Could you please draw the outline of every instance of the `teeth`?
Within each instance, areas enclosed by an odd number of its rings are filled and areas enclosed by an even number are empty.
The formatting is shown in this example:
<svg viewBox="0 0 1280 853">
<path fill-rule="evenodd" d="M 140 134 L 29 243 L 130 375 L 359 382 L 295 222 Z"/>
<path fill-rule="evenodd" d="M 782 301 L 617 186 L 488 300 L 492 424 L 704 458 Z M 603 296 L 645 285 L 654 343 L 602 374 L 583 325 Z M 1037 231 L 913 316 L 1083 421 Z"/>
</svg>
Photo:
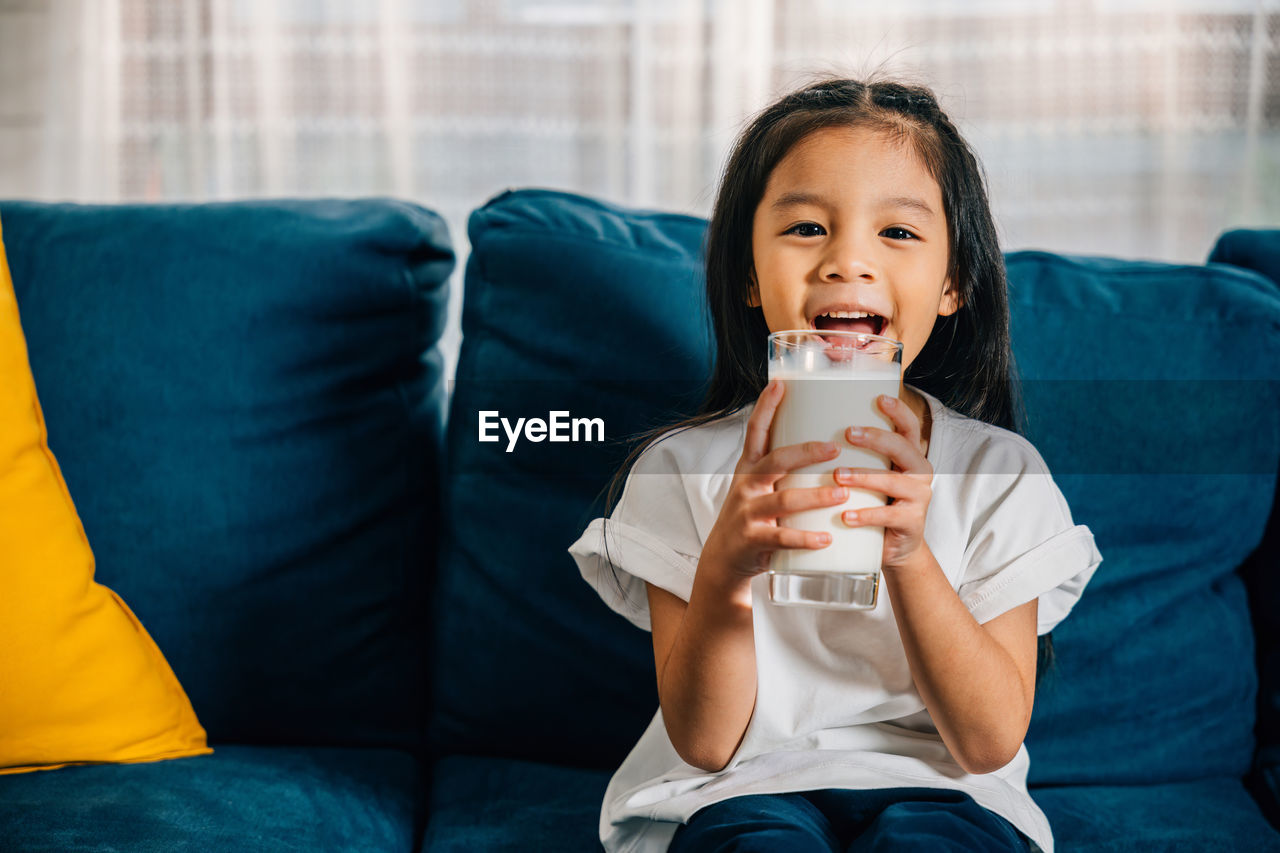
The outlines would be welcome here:
<svg viewBox="0 0 1280 853">
<path fill-rule="evenodd" d="M 832 318 L 847 319 L 866 318 L 878 316 L 870 312 L 852 311 L 831 311 L 824 315 Z"/>
</svg>

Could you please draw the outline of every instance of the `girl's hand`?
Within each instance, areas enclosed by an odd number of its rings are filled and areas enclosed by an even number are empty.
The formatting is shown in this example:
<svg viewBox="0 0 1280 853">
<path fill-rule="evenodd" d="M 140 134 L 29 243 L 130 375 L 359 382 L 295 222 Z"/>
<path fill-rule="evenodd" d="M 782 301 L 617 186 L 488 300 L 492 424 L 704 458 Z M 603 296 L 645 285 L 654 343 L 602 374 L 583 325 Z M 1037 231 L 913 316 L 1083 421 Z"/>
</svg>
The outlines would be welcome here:
<svg viewBox="0 0 1280 853">
<path fill-rule="evenodd" d="M 835 470 L 835 482 L 852 487 L 881 492 L 891 499 L 889 505 L 844 512 L 842 518 L 848 526 L 884 526 L 883 569 L 890 570 L 908 566 L 924 546 L 924 526 L 931 495 L 933 469 L 923 451 L 920 419 L 907 405 L 895 398 L 881 395 L 876 402 L 894 424 L 894 432 L 872 427 L 863 428 L 860 435 L 853 426 L 846 430 L 846 438 L 851 444 L 873 450 L 889 457 L 893 465 L 890 471 L 860 468 Z"/>
<path fill-rule="evenodd" d="M 814 441 L 768 450 L 770 426 L 784 391 L 781 381 L 774 380 L 765 387 L 747 424 L 743 452 L 736 466 L 730 490 L 703 549 L 703 559 L 714 554 L 713 561 L 729 567 L 735 579 L 748 579 L 768 569 L 770 553 L 781 548 L 821 549 L 830 545 L 830 533 L 782 528 L 776 523 L 779 517 L 800 511 L 838 505 L 848 499 L 846 487 L 790 488 L 775 492 L 774 484 L 792 470 L 835 458 L 840 450 L 834 443 Z"/>
</svg>

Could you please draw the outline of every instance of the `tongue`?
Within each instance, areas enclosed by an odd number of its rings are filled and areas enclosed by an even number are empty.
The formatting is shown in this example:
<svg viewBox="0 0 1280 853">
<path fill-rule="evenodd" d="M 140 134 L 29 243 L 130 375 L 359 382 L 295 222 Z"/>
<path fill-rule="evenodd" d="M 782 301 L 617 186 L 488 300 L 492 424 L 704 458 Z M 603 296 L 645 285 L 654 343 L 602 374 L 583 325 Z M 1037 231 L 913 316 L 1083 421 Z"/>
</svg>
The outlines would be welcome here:
<svg viewBox="0 0 1280 853">
<path fill-rule="evenodd" d="M 847 319 L 837 318 L 820 317 L 815 320 L 816 327 L 822 330 L 852 332 L 875 334 L 876 321 L 870 318 Z"/>
</svg>

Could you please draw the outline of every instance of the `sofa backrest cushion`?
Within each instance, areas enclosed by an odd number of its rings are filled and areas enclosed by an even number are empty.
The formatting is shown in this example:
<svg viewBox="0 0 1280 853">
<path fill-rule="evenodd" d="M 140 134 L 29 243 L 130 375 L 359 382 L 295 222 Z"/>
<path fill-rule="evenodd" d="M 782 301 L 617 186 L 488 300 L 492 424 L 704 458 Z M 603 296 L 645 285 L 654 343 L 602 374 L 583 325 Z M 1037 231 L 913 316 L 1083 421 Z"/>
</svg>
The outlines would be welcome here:
<svg viewBox="0 0 1280 853">
<path fill-rule="evenodd" d="M 1208 263 L 1223 263 L 1261 273 L 1280 286 L 1280 229 L 1232 229 L 1220 235 L 1208 258 Z"/>
<path fill-rule="evenodd" d="M 602 487 L 628 451 L 625 436 L 695 409 L 710 360 L 706 319 L 700 310 L 702 220 L 687 216 L 629 210 L 566 193 L 528 190 L 501 195 L 471 215 L 463 315 L 463 339 L 449 415 L 444 506 L 446 533 L 434 612 L 433 743 L 442 751 L 489 753 L 598 765 L 614 763 L 628 750 L 656 707 L 650 638 L 617 618 L 582 579 L 566 548 L 603 506 Z M 605 442 L 520 441 L 513 450 L 500 424 L 488 430 L 498 441 L 480 441 L 480 417 L 549 419 L 558 410 L 568 418 L 602 418 Z"/>
<path fill-rule="evenodd" d="M 212 741 L 421 746 L 424 696 L 423 610 L 434 545 L 434 498 L 442 415 L 441 360 L 430 348 L 442 330 L 447 279 L 454 262 L 443 220 L 420 207 L 384 200 L 317 200 L 178 205 L 85 206 L 0 202 L 31 363 L 49 426 L 49 436 L 97 559 L 97 579 L 127 600 L 171 663 Z"/>
<path fill-rule="evenodd" d="M 1008 256 L 1015 356 L 1024 380 L 1029 435 L 1056 476 L 1077 522 L 1089 526 L 1105 559 L 1073 614 L 1054 633 L 1057 660 L 1040 684 L 1029 741 L 1033 783 L 1123 782 L 1241 774 L 1252 754 L 1253 648 L 1244 590 L 1234 570 L 1263 536 L 1280 448 L 1274 382 L 1280 303 L 1264 279 L 1239 270 L 1019 252 Z M 436 614 L 434 733 L 437 747 L 616 767 L 657 709 L 650 637 L 614 615 L 582 579 L 566 549 L 601 508 L 595 498 L 615 467 L 586 444 L 480 444 L 478 409 L 527 416 L 557 409 L 602 416 L 617 439 L 697 406 L 690 381 L 664 386 L 637 382 L 644 377 L 706 378 L 702 285 L 697 256 L 705 221 L 620 208 L 570 195 L 539 191 L 505 194 L 473 214 L 464 307 L 464 340 L 450 420 L 446 506 L 447 535 Z"/>
<path fill-rule="evenodd" d="M 1258 745 L 1253 771 L 1246 782 L 1273 824 L 1280 825 L 1280 575 L 1275 571 L 1280 562 L 1280 483 L 1272 501 L 1271 516 L 1263 542 L 1240 569 L 1248 589 L 1258 652 L 1258 717 L 1255 729 Z M 1256 271 L 1266 276 L 1280 293 L 1280 229 L 1235 229 L 1221 235 L 1209 256 L 1209 264 L 1221 263 Z"/>
<path fill-rule="evenodd" d="M 0 242 L 0 654 L 0 774 L 52 769 L 71 763 L 148 762 L 210 753 L 205 734 L 179 681 L 137 617 L 114 591 L 94 581 L 94 556 L 56 460 L 47 445 L 47 430 L 31 372 L 20 316 L 3 246 Z"/>
<path fill-rule="evenodd" d="M 1025 434 L 1043 455 L 1079 523 L 1089 526 L 1105 559 L 1078 606 L 1054 633 L 1057 662 L 1039 685 L 1027 746 L 1032 758 L 1028 784 L 1131 784 L 1244 774 L 1252 760 L 1257 675 L 1246 591 L 1237 570 L 1259 543 L 1266 529 L 1280 455 L 1280 409 L 1274 372 L 1280 361 L 1280 294 L 1261 276 L 1230 268 L 1017 252 L 1008 255 L 1012 333 L 1028 417 Z"/>
</svg>

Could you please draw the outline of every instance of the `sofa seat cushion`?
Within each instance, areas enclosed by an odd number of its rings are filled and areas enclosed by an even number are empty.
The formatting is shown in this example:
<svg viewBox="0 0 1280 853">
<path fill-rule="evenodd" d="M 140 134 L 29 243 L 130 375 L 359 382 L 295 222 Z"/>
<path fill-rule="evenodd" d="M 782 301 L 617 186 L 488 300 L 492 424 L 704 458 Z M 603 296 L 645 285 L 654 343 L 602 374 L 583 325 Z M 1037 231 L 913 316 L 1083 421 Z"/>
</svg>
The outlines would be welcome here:
<svg viewBox="0 0 1280 853">
<path fill-rule="evenodd" d="M 84 849 L 138 853 L 188 851 L 384 851 L 413 851 L 422 817 L 423 776 L 414 757 L 399 750 L 217 745 L 212 755 L 156 763 L 75 767 L 46 773 L 0 777 L 0 835 L 6 849 L 38 853 Z"/>
<path fill-rule="evenodd" d="M 603 797 L 610 776 L 610 772 L 507 759 L 453 756 L 440 760 L 432 770 L 429 821 L 421 850 L 426 851 L 491 851 L 557 850 L 566 853 L 573 851 L 599 851 L 598 824 Z"/>
<path fill-rule="evenodd" d="M 432 770 L 429 822 L 421 851 L 507 851 L 551 849 L 562 851 L 599 851 L 598 822 L 603 796 L 610 776 L 608 772 L 505 759 L 453 756 L 439 761 Z M 1192 782 L 1136 786 L 1068 786 L 1032 789 L 1031 794 L 1047 815 L 1054 833 L 1056 850 L 1077 853 L 1122 853 L 1175 850 L 1216 851 L 1280 851 L 1280 834 L 1270 827 L 1238 778 L 1213 778 Z"/>
<path fill-rule="evenodd" d="M 1048 817 L 1058 850 L 1076 853 L 1132 853 L 1136 851 L 1196 851 L 1200 853 L 1234 853 L 1238 851 L 1280 851 L 1280 834 L 1269 825 L 1238 778 L 1210 778 L 1190 782 L 1132 786 L 1067 786 L 1031 789 L 1032 796 Z"/>
</svg>

